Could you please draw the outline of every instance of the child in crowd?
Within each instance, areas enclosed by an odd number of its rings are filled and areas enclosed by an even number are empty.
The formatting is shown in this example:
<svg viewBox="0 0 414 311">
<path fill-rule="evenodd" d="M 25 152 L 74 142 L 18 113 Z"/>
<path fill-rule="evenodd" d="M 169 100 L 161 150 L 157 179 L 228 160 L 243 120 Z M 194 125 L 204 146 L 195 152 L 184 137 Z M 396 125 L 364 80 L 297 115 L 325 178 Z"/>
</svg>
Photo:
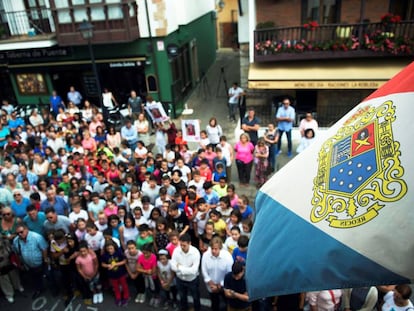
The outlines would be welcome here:
<svg viewBox="0 0 414 311">
<path fill-rule="evenodd" d="M 216 235 L 214 231 L 214 226 L 213 222 L 210 221 L 206 223 L 204 233 L 200 236 L 199 241 L 199 249 L 201 253 L 204 253 L 208 249 L 210 242 Z"/>
<path fill-rule="evenodd" d="M 119 239 L 112 236 L 112 232 L 113 232 L 111 228 L 106 228 L 102 233 L 104 238 L 101 241 L 100 247 L 101 249 L 101 254 L 103 254 L 105 246 L 106 243 L 111 241 L 115 243 L 118 247 L 121 247 L 121 244 Z"/>
<path fill-rule="evenodd" d="M 196 188 L 196 194 L 201 197 L 205 194 L 203 186 L 204 182 L 204 181 L 201 177 L 199 170 L 194 170 L 193 173 L 193 179 L 188 183 L 188 187 L 193 186 L 197 187 Z"/>
<path fill-rule="evenodd" d="M 146 244 L 151 243 L 152 245 L 153 241 L 153 238 L 151 230 L 147 224 L 143 224 L 139 226 L 139 235 L 136 241 L 137 248 L 142 251 L 142 247 Z"/>
<path fill-rule="evenodd" d="M 104 213 L 108 218 L 112 215 L 117 215 L 118 211 L 118 206 L 116 206 L 114 202 L 110 201 L 107 201 L 107 203 L 104 209 Z"/>
<path fill-rule="evenodd" d="M 213 172 L 212 178 L 212 182 L 214 186 L 215 185 L 219 184 L 220 178 L 226 178 L 226 173 L 224 167 L 222 163 L 217 163 Z"/>
<path fill-rule="evenodd" d="M 234 249 L 238 246 L 238 241 L 241 234 L 240 235 L 241 231 L 240 228 L 237 226 L 233 226 L 230 230 L 230 236 L 226 238 L 223 248 L 224 249 L 228 250 L 230 254 L 232 254 Z"/>
<path fill-rule="evenodd" d="M 223 240 L 225 239 L 226 235 L 226 225 L 225 221 L 221 218 L 221 213 L 215 209 L 212 209 L 209 213 L 210 218 L 214 225 L 214 232 Z"/>
<path fill-rule="evenodd" d="M 142 253 L 136 247 L 136 242 L 131 240 L 127 242 L 127 248 L 124 253 L 126 260 L 126 269 L 129 277 L 135 285 L 137 293 L 135 300 L 136 303 L 143 303 L 145 299 L 145 285 L 144 280 L 142 274 L 137 271 L 137 262 L 139 257 Z"/>
<path fill-rule="evenodd" d="M 101 258 L 101 266 L 105 269 L 107 269 L 107 274 L 113 289 L 115 297 L 115 304 L 118 306 L 127 306 L 129 298 L 129 290 L 127 282 L 127 272 L 125 267 L 126 263 L 126 259 L 121 250 L 117 247 L 115 243 L 109 241 L 105 245 L 105 250 Z"/>
<path fill-rule="evenodd" d="M 201 130 L 200 133 L 199 149 L 206 149 L 209 144 L 210 144 L 210 140 L 209 140 L 207 132 L 205 130 Z"/>
<path fill-rule="evenodd" d="M 169 242 L 166 247 L 166 249 L 169 253 L 170 257 L 171 258 L 174 251 L 180 245 L 179 238 L 179 233 L 175 230 L 174 230 L 170 232 L 168 236 L 169 238 Z"/>
<path fill-rule="evenodd" d="M 119 240 L 120 238 L 119 228 L 122 226 L 120 219 L 121 218 L 117 215 L 112 215 L 108 217 L 108 230 L 109 228 L 112 232 L 112 237 L 113 237 Z"/>
<path fill-rule="evenodd" d="M 68 271 L 68 269 L 65 269 L 68 264 L 68 262 L 64 255 L 64 251 L 67 246 L 67 242 L 65 237 L 65 233 L 61 228 L 53 232 L 53 238 L 50 242 L 50 247 L 49 249 L 52 261 L 52 265 L 56 265 L 55 269 L 61 272 L 61 280 L 63 284 L 63 288 L 65 292 L 64 294 L 67 299 L 70 295 L 72 299 L 70 288 L 71 280 L 69 273 L 62 273 Z M 52 293 L 57 291 L 59 287 L 57 282 L 57 284 L 51 284 L 55 287 L 52 289 Z M 53 278 L 54 282 L 56 280 Z"/>
<path fill-rule="evenodd" d="M 227 188 L 227 195 L 229 196 L 231 208 L 232 206 L 233 208 L 236 206 L 237 206 L 239 197 L 238 196 L 236 193 L 236 190 L 234 184 L 229 184 Z"/>
<path fill-rule="evenodd" d="M 160 292 L 161 304 L 165 310 L 170 306 L 172 306 L 174 310 L 177 308 L 177 290 L 174 282 L 175 274 L 172 270 L 171 267 L 168 250 L 162 249 L 158 251 L 157 272 L 158 277 L 160 284 Z"/>
<path fill-rule="evenodd" d="M 82 294 L 85 304 L 91 304 L 91 297 L 93 293 L 93 303 L 95 304 L 104 302 L 103 301 L 102 287 L 101 285 L 98 270 L 99 263 L 97 258 L 94 252 L 89 249 L 86 241 L 79 242 L 79 255 L 75 261 L 78 272 L 82 278 L 83 282 L 83 289 L 81 290 Z"/>
<path fill-rule="evenodd" d="M 76 229 L 75 233 L 78 239 L 78 241 L 81 241 L 85 239 L 85 236 L 87 232 L 86 230 L 86 226 L 87 224 L 85 219 L 81 218 L 79 218 L 76 222 Z"/>
<path fill-rule="evenodd" d="M 314 130 L 311 128 L 309 128 L 305 130 L 304 135 L 301 139 L 300 143 L 297 148 L 296 151 L 298 153 L 302 152 L 304 150 L 310 146 L 314 140 L 315 134 Z"/>
<path fill-rule="evenodd" d="M 227 177 L 223 176 L 221 176 L 216 184 L 214 184 L 213 189 L 217 194 L 218 194 L 219 198 L 226 196 L 227 196 L 227 186 L 228 188 L 227 181 Z"/>
<path fill-rule="evenodd" d="M 209 219 L 208 215 L 209 207 L 204 198 L 199 198 L 196 202 L 196 206 L 197 208 L 195 216 L 193 220 L 193 225 L 194 231 L 196 238 L 199 238 L 205 232 L 205 228 L 207 223 Z"/>
<path fill-rule="evenodd" d="M 220 197 L 219 202 L 216 209 L 221 213 L 222 217 L 222 218 L 226 223 L 230 216 L 230 215 L 233 210 L 233 209 L 230 205 L 230 201 L 228 196 L 227 195 L 225 196 Z"/>
<path fill-rule="evenodd" d="M 69 304 L 73 297 L 75 290 L 78 294 L 79 292 L 78 276 L 76 272 L 76 266 L 75 261 L 79 254 L 79 243 L 76 237 L 73 233 L 65 234 L 67 246 L 63 249 L 63 253 L 66 261 L 66 265 L 59 267 L 61 268 L 62 280 L 64 288 L 68 290 L 68 294 L 65 299 L 64 304 L 66 306 Z M 64 284 L 66 279 L 68 283 Z"/>
<path fill-rule="evenodd" d="M 242 226 L 241 235 L 244 235 L 250 238 L 250 235 L 253 228 L 253 220 L 250 218 L 246 218 L 248 219 L 243 219 L 241 223 Z"/>
<path fill-rule="evenodd" d="M 203 186 L 205 193 L 204 198 L 209 206 L 209 208 L 215 209 L 216 208 L 219 201 L 219 197 L 217 193 L 213 190 L 213 185 L 211 182 L 207 181 L 206 181 Z"/>
<path fill-rule="evenodd" d="M 93 250 L 97 255 L 98 256 L 100 255 L 101 243 L 102 245 L 104 239 L 103 235 L 101 231 L 98 231 L 98 229 L 94 223 L 88 223 L 86 227 L 86 233 L 84 239 L 87 243 L 89 249 Z"/>
<path fill-rule="evenodd" d="M 73 224 L 80 218 L 85 219 L 83 220 L 88 220 L 88 214 L 86 210 L 81 209 L 81 202 L 76 202 L 72 204 L 72 211 L 69 215 L 69 218 L 72 224 Z"/>
<path fill-rule="evenodd" d="M 168 231 L 168 224 L 167 220 L 163 217 L 159 217 L 157 220 L 155 233 L 154 246 L 155 251 L 161 250 L 166 248 L 169 242 Z"/>
<path fill-rule="evenodd" d="M 239 227 L 240 231 L 242 230 L 242 226 L 241 224 L 242 218 L 241 214 L 239 210 L 235 209 L 230 214 L 230 216 L 228 220 L 227 219 L 226 232 L 227 236 L 231 236 L 231 228 L 233 228 L 235 226 Z"/>
<path fill-rule="evenodd" d="M 147 224 L 147 220 L 142 214 L 142 208 L 140 207 L 136 207 L 133 209 L 133 213 L 135 222 L 135 226 L 138 227 L 143 224 Z"/>
<path fill-rule="evenodd" d="M 211 182 L 212 178 L 212 172 L 209 165 L 209 161 L 205 158 L 200 161 L 200 163 L 199 172 L 201 177 L 201 181 L 202 179 L 204 183 L 207 182 Z"/>
<path fill-rule="evenodd" d="M 180 236 L 186 233 L 189 229 L 189 221 L 187 217 L 184 212 L 180 211 L 176 202 L 174 202 L 169 206 L 168 215 L 169 227 L 173 229 L 178 231 Z"/>
<path fill-rule="evenodd" d="M 238 240 L 237 245 L 238 245 L 233 251 L 232 256 L 234 261 L 236 262 L 236 261 L 240 262 L 244 265 L 245 265 L 247 257 L 247 255 L 249 239 L 247 236 L 243 235 L 241 235 Z"/>
<path fill-rule="evenodd" d="M 152 251 L 152 243 L 147 243 L 142 246 L 142 254 L 138 257 L 137 266 L 137 271 L 143 274 L 145 282 L 146 291 L 150 298 L 149 305 L 158 308 L 160 303 L 158 295 L 159 291 L 159 285 L 157 277 L 157 260 L 155 255 Z"/>
<path fill-rule="evenodd" d="M 161 208 L 153 208 L 153 209 L 150 214 L 149 221 L 148 219 L 148 224 L 150 228 L 150 229 L 154 230 L 156 229 L 156 225 L 159 218 L 162 217 L 161 214 L 161 209 L 163 205 L 164 205 L 164 201 L 161 207 Z M 168 200 L 167 203 L 168 205 Z M 167 209 L 168 211 L 168 208 Z"/>
</svg>

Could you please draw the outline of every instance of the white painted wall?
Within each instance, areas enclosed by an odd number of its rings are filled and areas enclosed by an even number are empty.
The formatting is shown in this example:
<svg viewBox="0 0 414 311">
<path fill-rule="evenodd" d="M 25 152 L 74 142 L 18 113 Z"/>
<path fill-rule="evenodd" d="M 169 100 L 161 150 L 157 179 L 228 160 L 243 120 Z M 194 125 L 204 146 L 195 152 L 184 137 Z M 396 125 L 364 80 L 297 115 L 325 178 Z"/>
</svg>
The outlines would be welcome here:
<svg viewBox="0 0 414 311">
<path fill-rule="evenodd" d="M 250 13 L 249 2 L 255 2 L 253 1 L 245 0 L 241 0 L 243 16 L 238 15 L 238 37 L 239 43 L 247 43 L 250 41 L 249 26 Z"/>
<path fill-rule="evenodd" d="M 215 0 L 163 0 L 166 6 L 166 13 L 168 24 L 167 30 L 168 34 L 172 33 L 178 29 L 179 25 L 185 25 L 202 16 L 211 11 L 215 10 Z M 148 14 L 150 18 L 151 35 L 155 37 L 155 29 L 158 29 L 157 21 L 154 21 L 152 17 L 155 13 L 156 7 L 151 0 L 137 0 L 138 8 L 138 20 L 141 37 L 145 38 L 150 36 L 147 25 L 147 14 L 145 8 L 145 1 L 147 1 L 148 7 Z"/>
</svg>

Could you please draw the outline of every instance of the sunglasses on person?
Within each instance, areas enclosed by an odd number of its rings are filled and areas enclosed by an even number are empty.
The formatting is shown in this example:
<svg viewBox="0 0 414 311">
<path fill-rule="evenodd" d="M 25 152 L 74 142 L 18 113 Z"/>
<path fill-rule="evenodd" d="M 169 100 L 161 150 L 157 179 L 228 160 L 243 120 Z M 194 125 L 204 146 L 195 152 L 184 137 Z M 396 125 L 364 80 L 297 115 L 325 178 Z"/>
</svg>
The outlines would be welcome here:
<svg viewBox="0 0 414 311">
<path fill-rule="evenodd" d="M 3 213 L 2 216 L 10 216 L 12 214 L 10 213 Z"/>
<path fill-rule="evenodd" d="M 24 230 L 20 230 L 22 231 L 15 231 L 17 232 L 15 233 L 19 235 L 24 233 Z"/>
</svg>

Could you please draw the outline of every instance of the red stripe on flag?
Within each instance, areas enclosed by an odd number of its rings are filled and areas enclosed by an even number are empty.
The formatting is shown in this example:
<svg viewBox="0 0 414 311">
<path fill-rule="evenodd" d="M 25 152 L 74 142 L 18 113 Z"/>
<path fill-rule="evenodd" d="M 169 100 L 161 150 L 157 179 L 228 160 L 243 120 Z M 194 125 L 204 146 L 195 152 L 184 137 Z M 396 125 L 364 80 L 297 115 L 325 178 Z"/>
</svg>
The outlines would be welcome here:
<svg viewBox="0 0 414 311">
<path fill-rule="evenodd" d="M 366 98 L 363 100 L 366 101 L 375 98 L 384 96 L 396 93 L 413 92 L 414 90 L 414 61 L 410 64 L 397 74 L 385 84 Z"/>
</svg>

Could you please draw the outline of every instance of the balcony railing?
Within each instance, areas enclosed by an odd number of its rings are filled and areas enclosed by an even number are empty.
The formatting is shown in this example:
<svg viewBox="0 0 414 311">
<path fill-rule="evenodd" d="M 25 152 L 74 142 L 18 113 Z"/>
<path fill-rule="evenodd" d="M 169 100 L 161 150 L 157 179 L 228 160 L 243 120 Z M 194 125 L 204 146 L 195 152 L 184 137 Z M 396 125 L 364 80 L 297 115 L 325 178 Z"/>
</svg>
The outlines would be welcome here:
<svg viewBox="0 0 414 311">
<path fill-rule="evenodd" d="M 371 57 L 398 56 L 410 56 L 414 55 L 414 20 L 410 20 L 392 24 L 385 25 L 381 23 L 339 24 L 334 24 L 318 25 L 312 28 L 305 28 L 302 26 L 293 27 L 273 28 L 256 30 L 254 34 L 255 41 L 254 54 L 256 62 L 279 61 L 336 58 Z"/>
<path fill-rule="evenodd" d="M 85 20 L 93 24 L 94 28 L 94 35 L 92 39 L 92 43 L 103 43 L 126 42 L 132 41 L 139 38 L 139 32 L 137 14 L 137 5 L 135 0 L 123 0 L 118 3 L 102 4 L 75 5 L 70 7 L 36 8 L 29 10 L 9 12 L 0 11 L 0 40 L 32 40 L 41 38 L 45 36 L 55 35 L 60 46 L 75 45 L 84 45 L 85 43 L 80 34 L 79 29 L 80 24 Z"/>
<path fill-rule="evenodd" d="M 55 28 L 51 10 L 49 9 L 32 9 L 30 10 L 10 12 L 0 11 L 0 39 L 4 40 L 9 39 L 22 39 L 22 37 L 37 39 L 36 36 L 49 35 L 55 32 Z"/>
</svg>

